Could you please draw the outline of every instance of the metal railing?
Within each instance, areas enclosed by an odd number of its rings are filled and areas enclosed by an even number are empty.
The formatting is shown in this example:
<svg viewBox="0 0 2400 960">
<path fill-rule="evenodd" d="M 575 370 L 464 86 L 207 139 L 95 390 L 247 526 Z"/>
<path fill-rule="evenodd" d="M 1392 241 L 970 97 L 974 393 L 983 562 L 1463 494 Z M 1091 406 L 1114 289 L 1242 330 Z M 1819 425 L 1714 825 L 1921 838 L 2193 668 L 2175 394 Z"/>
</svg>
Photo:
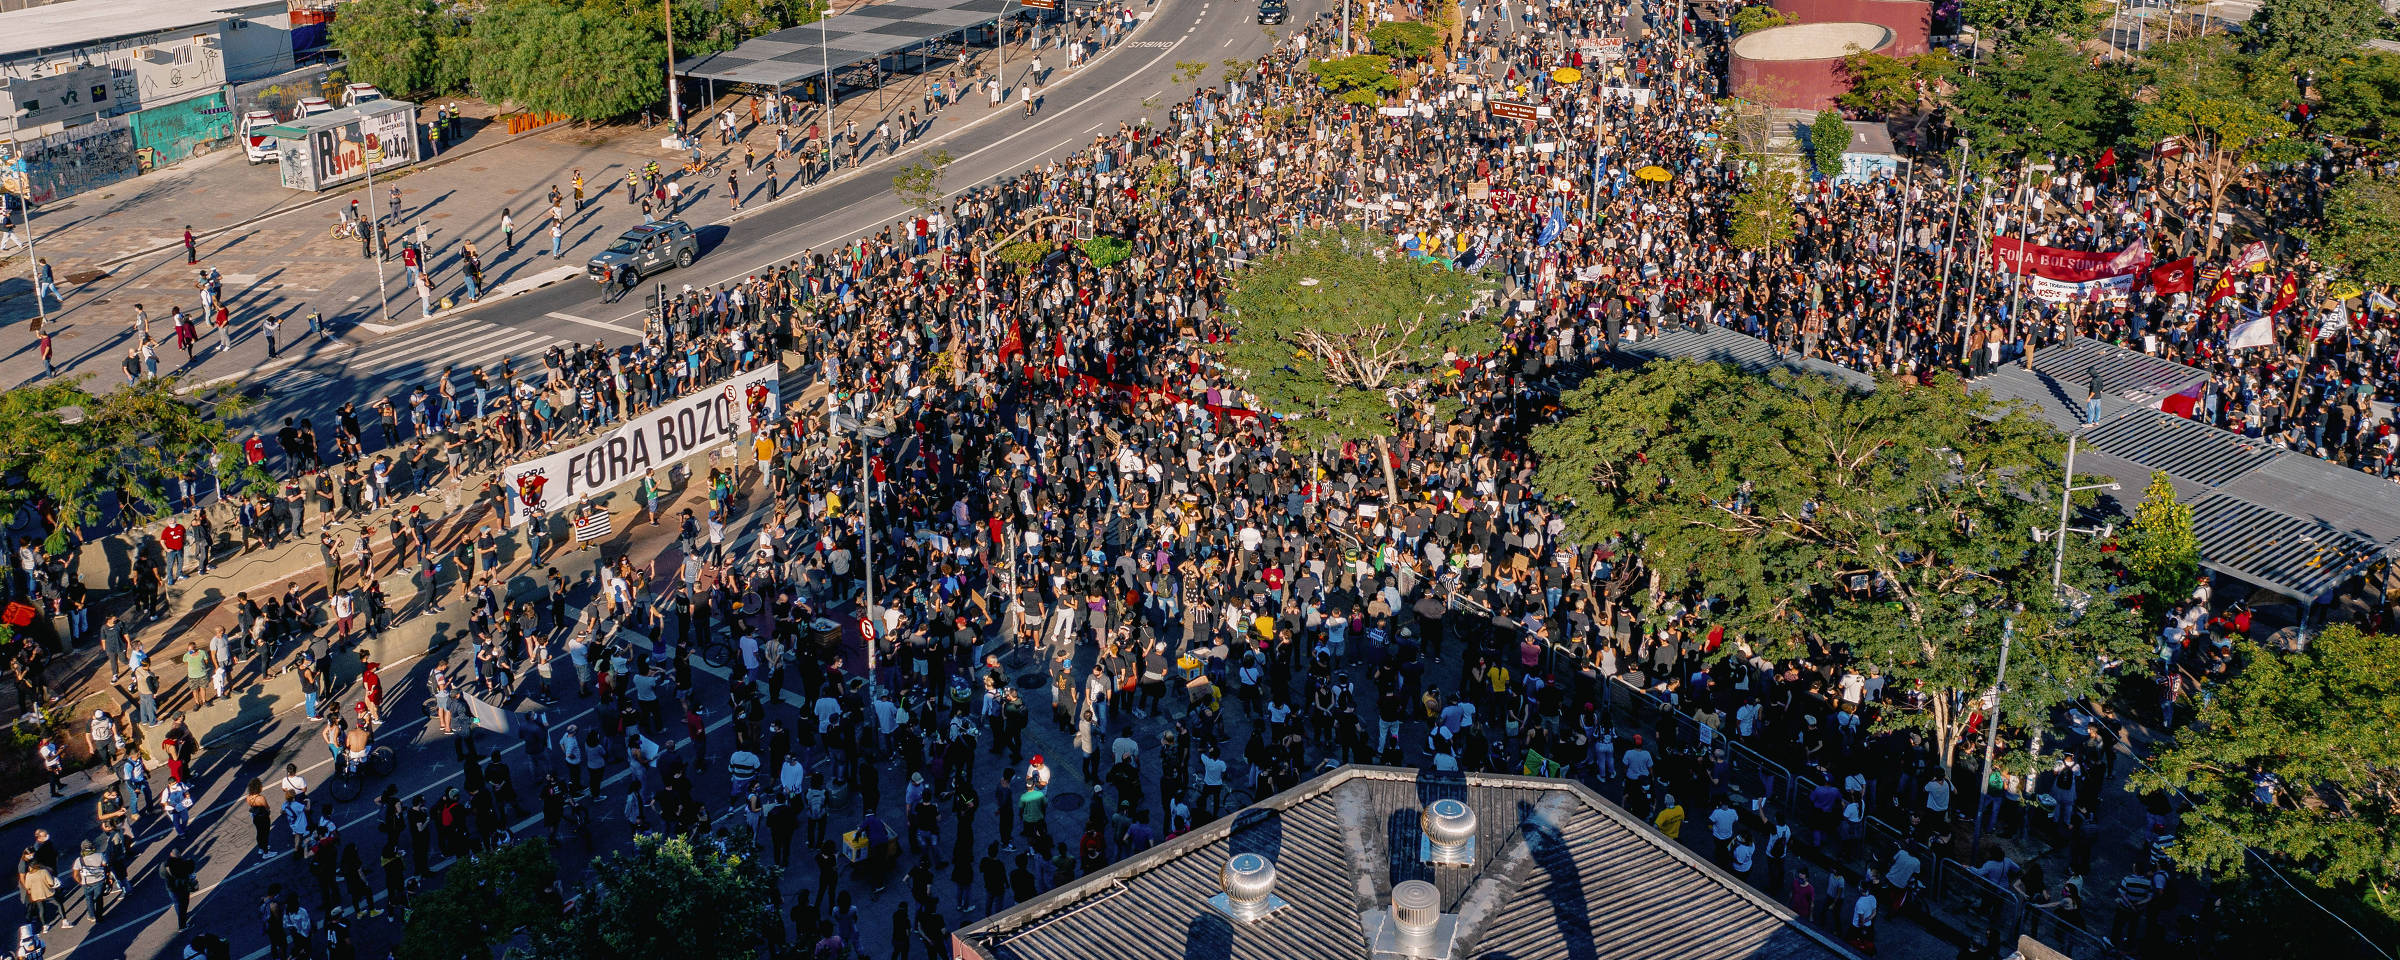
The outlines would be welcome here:
<svg viewBox="0 0 2400 960">
<path fill-rule="evenodd" d="M 2121 955 L 2103 938 L 2048 911 L 2027 903 L 2010 887 L 1992 882 L 1956 859 L 1939 858 L 1883 818 L 1869 816 L 1855 837 L 1841 837 L 1838 823 L 1816 854 L 1855 875 L 1889 866 L 1896 851 L 1906 845 L 1922 862 L 1917 888 L 1902 911 L 1967 932 L 1989 930 L 1993 943 L 2008 943 L 2020 934 L 2031 936 L 2077 960 L 2103 960 Z M 1621 728 L 1655 731 L 1663 749 L 1688 750 L 1707 738 L 1720 780 L 1745 799 L 1764 799 L 1781 822 L 1792 826 L 1795 849 L 1808 843 L 1812 816 L 1806 799 L 1822 783 L 1807 772 L 1797 774 L 1749 746 L 1712 730 L 1703 736 L 1700 721 L 1665 704 L 1620 676 L 1603 686 L 1603 707 Z M 1780 899 L 1783 891 L 1767 891 Z"/>
</svg>

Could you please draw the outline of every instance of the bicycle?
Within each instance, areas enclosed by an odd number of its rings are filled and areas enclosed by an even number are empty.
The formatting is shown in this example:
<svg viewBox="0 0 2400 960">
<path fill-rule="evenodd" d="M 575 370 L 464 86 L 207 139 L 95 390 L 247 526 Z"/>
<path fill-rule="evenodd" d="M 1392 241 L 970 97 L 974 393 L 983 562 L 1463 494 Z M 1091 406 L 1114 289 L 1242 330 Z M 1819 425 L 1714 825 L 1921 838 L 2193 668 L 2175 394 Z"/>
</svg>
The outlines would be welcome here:
<svg viewBox="0 0 2400 960">
<path fill-rule="evenodd" d="M 338 763 L 329 789 L 337 802 L 346 803 L 354 801 L 363 794 L 368 776 L 387 777 L 396 769 L 396 754 L 387 746 L 377 746 L 369 749 L 363 757 L 353 759 L 345 757 Z"/>
<path fill-rule="evenodd" d="M 721 639 L 709 639 L 698 644 L 699 652 L 704 662 L 713 667 L 723 668 L 734 659 L 734 651 L 731 642 Z"/>
</svg>

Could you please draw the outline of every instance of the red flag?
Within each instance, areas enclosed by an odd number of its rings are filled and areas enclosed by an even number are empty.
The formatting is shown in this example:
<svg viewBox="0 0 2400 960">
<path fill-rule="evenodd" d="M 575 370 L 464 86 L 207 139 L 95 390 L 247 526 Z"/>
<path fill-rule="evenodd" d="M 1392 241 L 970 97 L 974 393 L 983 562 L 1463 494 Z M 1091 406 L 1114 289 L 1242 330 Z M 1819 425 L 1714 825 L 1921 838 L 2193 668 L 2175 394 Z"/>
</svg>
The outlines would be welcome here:
<svg viewBox="0 0 2400 960">
<path fill-rule="evenodd" d="M 2233 293 L 2238 276 L 2238 272 L 2233 270 L 2227 270 L 2220 274 L 2208 298 L 2207 305 L 2212 306 L 2217 302 Z"/>
<path fill-rule="evenodd" d="M 2296 301 L 2297 293 L 2296 276 L 2288 270 L 2278 285 L 2277 298 L 2266 313 L 2271 314 L 2278 313 L 2292 305 Z"/>
<path fill-rule="evenodd" d="M 2096 162 L 2094 168 L 2104 170 L 2112 168 L 2116 164 L 2117 158 L 2112 147 L 2105 149 Z"/>
<path fill-rule="evenodd" d="M 1019 320 L 1012 317 L 1009 335 L 1001 346 L 998 352 L 998 361 L 1002 364 L 1006 364 L 1012 356 L 1026 352 Z"/>
<path fill-rule="evenodd" d="M 2148 280 L 2153 291 L 2160 294 L 2167 294 L 2193 291 L 2195 281 L 2196 258 L 2188 256 L 2158 266 L 2151 271 Z"/>
</svg>

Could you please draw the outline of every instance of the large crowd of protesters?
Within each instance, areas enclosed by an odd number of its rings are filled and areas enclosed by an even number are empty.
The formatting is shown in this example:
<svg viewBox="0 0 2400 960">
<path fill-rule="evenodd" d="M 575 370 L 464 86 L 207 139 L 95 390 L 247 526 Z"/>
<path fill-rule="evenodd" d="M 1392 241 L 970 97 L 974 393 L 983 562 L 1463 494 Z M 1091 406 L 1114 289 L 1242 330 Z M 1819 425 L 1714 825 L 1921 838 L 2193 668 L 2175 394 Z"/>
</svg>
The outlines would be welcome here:
<svg viewBox="0 0 2400 960">
<path fill-rule="evenodd" d="M 803 957 L 948 955 L 947 930 L 1112 862 L 1343 760 L 1569 775 L 1593 782 L 1671 835 L 1703 830 L 1718 861 L 1811 919 L 1862 941 L 1915 890 L 1932 857 L 1955 858 L 2034 905 L 2147 953 L 2193 932 L 2165 863 L 2142 848 L 2087 895 L 2113 753 L 2101 724 L 2073 716 L 2052 770 L 1957 788 L 1924 742 L 1870 725 L 1907 695 L 1841 661 L 1717 657 L 1703 597 L 1649 595 L 1624 543 L 1574 544 L 1532 483 L 1523 439 L 1539 381 L 1670 323 L 1716 322 L 1851 367 L 1901 375 L 1980 373 L 2068 335 L 2093 336 L 2208 369 L 2215 380 L 2199 411 L 2213 422 L 2388 476 L 2395 442 L 2375 407 L 2392 366 L 2389 311 L 2365 307 L 2327 339 L 2295 322 L 2265 351 L 2229 354 L 2221 343 L 2254 290 L 2207 305 L 2205 292 L 2070 306 L 2022 299 L 1973 263 L 1985 234 L 2082 249 L 2171 248 L 2165 193 L 2128 172 L 2076 166 L 2021 195 L 2007 176 L 1952 194 L 1935 151 L 1903 178 L 1801 187 L 1794 243 L 1768 254 L 1732 249 L 1722 230 L 1746 162 L 1719 137 L 1722 36 L 1609 1 L 1517 4 L 1467 5 L 1452 69 L 1418 71 L 1384 111 L 1338 102 L 1305 67 L 1340 42 L 1326 21 L 1297 30 L 1248 74 L 1171 104 L 1163 122 L 1118 126 L 1066 158 L 968 190 L 932 211 L 718 289 L 684 291 L 650 316 L 642 342 L 556 350 L 536 369 L 452 371 L 326 424 L 286 423 L 275 439 L 290 481 L 237 511 L 245 545 L 315 535 L 334 580 L 329 598 L 240 598 L 237 628 L 163 651 L 224 697 L 293 649 L 304 672 L 333 645 L 464 594 L 466 638 L 426 681 L 448 732 L 469 700 L 598 703 L 599 721 L 549 730 L 531 714 L 523 766 L 462 749 L 467 783 L 438 797 L 385 795 L 381 842 L 329 840 L 304 786 L 252 784 L 247 803 L 265 856 L 280 817 L 312 874 L 261 908 L 276 956 L 300 956 L 338 919 L 405 902 L 433 858 L 494 842 L 525 794 L 553 832 L 602 811 L 649 829 L 746 832 L 787 867 L 777 944 Z M 1404 405 L 1392 449 L 1397 500 L 1370 445 L 1299 455 L 1208 351 L 1234 331 L 1223 311 L 1230 281 L 1298 228 L 1371 225 L 1409 249 L 1494 275 L 1508 348 L 1427 389 L 1466 401 L 1454 420 Z M 822 418 L 757 414 L 756 457 L 710 468 L 704 509 L 662 510 L 663 476 L 632 487 L 637 518 L 676 530 L 673 563 L 610 556 L 585 585 L 552 571 L 530 596 L 495 580 L 499 465 L 776 358 L 888 439 L 833 432 Z M 2245 624 L 2213 617 L 2204 587 L 2154 663 L 2170 696 L 2190 696 L 2224 663 L 2220 639 Z M 366 740 L 384 705 L 374 677 L 348 693 L 308 701 L 337 757 Z M 63 919 L 61 877 L 85 872 L 49 850 L 19 870 L 37 926 Z M 2070 853 L 2065 878 L 1969 837 L 2043 831 Z M 431 535 L 432 522 L 386 505 L 421 488 L 494 518 Z M 1730 780 L 1736 744 L 1798 779 L 1743 798 Z M 1077 220 L 1130 242 L 1131 256 L 1105 268 L 1072 251 Z M 1869 820 L 1894 824 L 1915 849 L 1851 870 Z M 184 575 L 181 529 L 140 560 L 144 585 Z M 115 673 L 153 670 L 113 617 L 100 625 Z M 1502 94 L 1552 106 L 1531 131 L 1486 109 Z M 724 691 L 696 684 L 695 656 L 728 648 Z M 535 562 L 574 528 L 561 516 L 528 527 Z M 136 717 L 94 719 L 111 744 L 160 718 L 147 702 Z M 384 598 L 377 573 L 422 569 L 417 598 Z M 130 841 L 103 799 L 100 870 Z M 1622 60 L 1586 60 L 1578 40 L 1630 34 Z M 1013 263 L 994 253 L 1003 238 L 1051 245 L 1060 254 Z M 1684 718 L 1640 719 L 1620 708 L 1640 689 Z M 2172 834 L 2170 812 L 2142 814 L 2153 838 Z M 117 812 L 166 801 L 127 787 Z M 1591 80 L 1555 85 L 1550 71 L 1572 64 Z M 709 717 L 732 718 L 730 740 L 711 740 Z M 888 908 L 889 936 L 862 915 Z M 1370 17 L 1422 12 L 1370 3 Z"/>
</svg>

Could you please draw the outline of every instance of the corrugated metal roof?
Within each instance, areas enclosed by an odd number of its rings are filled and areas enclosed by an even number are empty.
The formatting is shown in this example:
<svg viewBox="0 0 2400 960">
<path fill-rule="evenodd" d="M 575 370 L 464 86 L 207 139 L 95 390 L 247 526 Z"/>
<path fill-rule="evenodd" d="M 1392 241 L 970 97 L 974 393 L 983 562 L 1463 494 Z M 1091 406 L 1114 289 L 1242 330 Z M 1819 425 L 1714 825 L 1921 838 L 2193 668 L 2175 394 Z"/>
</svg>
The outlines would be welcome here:
<svg viewBox="0 0 2400 960">
<path fill-rule="evenodd" d="M 1862 389 L 1872 389 L 1873 376 L 1843 366 L 1784 352 L 1757 338 L 1724 327 L 1705 325 L 1696 330 L 1677 325 L 1662 325 L 1660 335 L 1620 345 L 1620 352 L 1644 359 L 1672 358 L 1731 364 L 1748 372 L 1761 373 L 1776 367 L 1821 374 Z"/>
<path fill-rule="evenodd" d="M 2208 566 L 2254 581 L 2271 574 L 2284 583 L 2287 594 L 2306 599 L 2318 600 L 2381 556 L 2381 545 L 2369 539 L 2270 509 L 2229 494 L 2216 491 L 2193 501 L 2194 527 L 2202 546 L 2202 560 Z"/>
<path fill-rule="evenodd" d="M 2281 452 L 2264 465 L 2221 487 L 2224 492 L 2256 502 L 2274 504 L 2278 509 L 2380 542 L 2391 543 L 2400 539 L 2400 483 L 2357 470 L 2343 469 L 2300 453 Z"/>
<path fill-rule="evenodd" d="M 2161 411 L 2136 411 L 2111 418 L 2082 434 L 2085 444 L 2120 455 L 2131 461 L 2214 487 L 2228 483 L 2276 458 L 2279 452 L 2265 443 Z"/>
<path fill-rule="evenodd" d="M 2160 399 L 2209 379 L 2203 370 L 2079 336 L 2066 344 L 2034 350 L 2033 369 L 2080 388 L 2088 387 L 2095 371 L 2100 376 L 2103 393 L 2153 405 Z"/>
<path fill-rule="evenodd" d="M 2198 529 L 2208 566 L 2279 593 L 2313 600 L 2338 585 L 2347 575 L 2328 578 L 2326 561 L 2288 551 L 2305 538 L 2332 537 L 2378 551 L 2400 547 L 2400 485 L 2155 409 L 2155 400 L 2205 381 L 2204 371 L 2080 337 L 2071 344 L 2036 350 L 2033 372 L 2011 364 L 1972 382 L 1970 388 L 2022 403 L 2028 411 L 2064 431 L 2082 431 L 2084 450 L 2078 473 L 2108 473 L 2129 488 L 2117 498 L 2129 513 L 2153 469 L 2166 471 L 2182 497 L 2223 497 L 2218 525 Z M 1775 366 L 1831 372 L 1845 382 L 1871 389 L 1872 377 L 1831 364 L 1781 355 L 1770 345 L 1729 328 L 1710 326 L 1699 333 L 1671 326 L 1661 336 L 1627 345 L 1619 352 L 1641 361 L 1669 358 L 1727 362 L 1754 373 Z M 2087 431 L 2083 424 L 2086 389 L 2095 366 L 2103 382 L 2101 421 Z"/>
<path fill-rule="evenodd" d="M 727 50 L 678 62 L 675 72 L 682 77 L 769 86 L 790 86 L 820 75 L 827 67 L 837 70 L 893 53 L 1026 11 L 1017 0 L 918 0 L 910 3 L 880 3 L 748 40 Z"/>
<path fill-rule="evenodd" d="M 1485 775 L 1436 777 L 1408 769 L 1352 766 L 1342 768 L 1110 868 L 958 931 L 958 946 L 987 960 L 1363 960 L 1371 955 L 1362 916 L 1385 909 L 1393 884 L 1412 879 L 1431 880 L 1441 892 L 1443 910 L 1460 918 L 1456 957 L 1519 960 L 1856 960 L 1847 950 L 1798 923 L 1785 909 L 1571 781 Z M 1231 923 L 1208 905 L 1227 859 L 1243 852 L 1261 853 L 1276 862 L 1278 896 L 1291 905 L 1260 923 Z M 1464 800 L 1478 812 L 1475 866 L 1437 869 L 1418 862 L 1419 810 L 1442 797 Z"/>
</svg>

